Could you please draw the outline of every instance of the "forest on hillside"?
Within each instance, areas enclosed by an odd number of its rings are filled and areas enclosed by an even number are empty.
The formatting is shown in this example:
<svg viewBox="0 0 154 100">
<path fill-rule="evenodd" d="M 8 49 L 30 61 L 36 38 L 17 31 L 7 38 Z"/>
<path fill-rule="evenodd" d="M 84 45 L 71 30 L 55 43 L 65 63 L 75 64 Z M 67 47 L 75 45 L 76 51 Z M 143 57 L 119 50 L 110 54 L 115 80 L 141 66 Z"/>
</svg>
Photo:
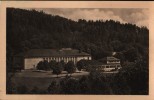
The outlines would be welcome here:
<svg viewBox="0 0 154 100">
<path fill-rule="evenodd" d="M 47 14 L 42 11 L 36 11 L 35 9 L 31 10 L 27 10 L 15 8 L 7 8 L 6 37 L 6 45 L 7 55 L 6 53 L 7 61 L 7 69 L 12 68 L 13 64 L 12 61 L 12 57 L 18 53 L 25 52 L 30 49 L 48 49 L 68 48 L 66 47 L 77 49 L 88 53 L 92 55 L 92 59 L 99 60 L 107 56 L 111 56 L 112 52 L 118 52 L 115 56 L 121 60 L 122 69 L 116 76 L 112 76 L 112 79 L 105 81 L 107 85 L 108 83 L 112 87 L 111 92 L 115 92 L 114 94 L 149 94 L 148 89 L 149 90 L 148 86 L 149 78 L 149 29 L 146 27 L 139 27 L 134 24 L 126 23 L 124 24 L 117 21 L 111 20 L 99 20 L 95 21 L 91 20 L 87 21 L 83 19 L 79 19 L 78 21 L 74 21 L 69 19 L 58 16 L 52 15 Z M 101 87 L 95 87 L 95 83 L 104 83 L 104 80 L 101 78 L 98 80 L 102 82 L 97 82 L 97 72 L 96 76 L 92 78 L 93 80 L 85 79 L 85 85 L 88 86 L 85 91 L 81 90 L 84 93 L 90 93 L 94 94 L 98 92 L 100 94 L 105 93 L 103 90 L 97 91 Z M 72 90 L 74 94 L 79 93 L 74 91 L 76 90 L 72 86 Z M 89 83 L 94 81 L 94 88 L 92 83 Z M 69 83 L 63 86 L 69 86 Z M 102 86 L 103 89 L 107 87 L 106 86 Z M 68 93 L 70 91 L 62 91 Z M 88 90 L 92 88 L 92 91 Z M 106 93 L 111 95 L 112 93 Z M 93 90 L 96 89 L 96 91 Z"/>
<path fill-rule="evenodd" d="M 14 8 L 7 8 L 7 50 L 8 55 L 13 55 L 17 54 L 21 52 L 24 52 L 30 49 L 44 48 L 49 49 L 54 48 L 58 48 L 69 47 L 81 50 L 91 54 L 94 59 L 100 59 L 109 55 L 111 55 L 111 52 L 118 52 L 123 55 L 125 59 L 123 60 L 133 61 L 137 59 L 136 57 L 138 56 L 142 56 L 146 55 L 147 52 L 148 54 L 149 40 L 149 30 L 145 27 L 140 27 L 128 23 L 124 24 L 121 23 L 116 21 L 110 20 L 102 21 L 104 20 L 92 21 L 93 20 L 87 21 L 83 19 L 79 19 L 76 23 L 75 21 L 58 16 L 51 15 L 47 14 L 42 11 L 39 12 L 33 9 L 34 10 L 26 10 Z M 131 51 L 132 55 L 127 56 Z"/>
</svg>

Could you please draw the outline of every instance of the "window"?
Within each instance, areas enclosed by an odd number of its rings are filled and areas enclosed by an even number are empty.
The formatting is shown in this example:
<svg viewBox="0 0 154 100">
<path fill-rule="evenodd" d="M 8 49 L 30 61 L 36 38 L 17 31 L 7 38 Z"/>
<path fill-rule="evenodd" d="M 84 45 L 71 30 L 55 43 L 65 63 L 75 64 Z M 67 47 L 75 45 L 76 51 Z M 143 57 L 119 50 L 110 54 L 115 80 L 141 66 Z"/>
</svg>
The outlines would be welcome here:
<svg viewBox="0 0 154 100">
<path fill-rule="evenodd" d="M 106 68 L 109 68 L 109 66 L 106 66 Z"/>
<path fill-rule="evenodd" d="M 116 67 L 112 65 L 109 67 L 113 68 Z"/>
</svg>

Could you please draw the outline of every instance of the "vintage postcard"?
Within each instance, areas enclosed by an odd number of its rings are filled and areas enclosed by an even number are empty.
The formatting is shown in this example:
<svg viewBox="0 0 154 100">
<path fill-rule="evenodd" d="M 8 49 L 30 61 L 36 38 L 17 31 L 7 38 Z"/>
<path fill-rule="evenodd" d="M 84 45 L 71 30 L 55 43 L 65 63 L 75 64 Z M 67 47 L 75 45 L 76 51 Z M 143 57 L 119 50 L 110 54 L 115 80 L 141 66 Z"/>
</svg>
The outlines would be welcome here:
<svg viewBox="0 0 154 100">
<path fill-rule="evenodd" d="M 0 36 L 1 50 L 0 57 L 1 61 L 0 92 L 0 100 L 10 100 L 43 99 L 96 99 L 100 100 L 105 99 L 113 99 L 152 100 L 154 99 L 153 94 L 154 87 L 152 85 L 154 80 L 152 79 L 154 70 L 152 61 L 153 57 L 152 51 L 153 33 L 153 21 L 154 16 L 152 12 L 154 2 L 143 2 L 117 1 L 119 2 L 111 1 L 58 1 L 45 2 L 41 1 L 37 2 L 33 1 L 29 2 L 24 1 L 18 2 L 12 1 L 1 1 L 0 16 L 1 27 Z"/>
</svg>

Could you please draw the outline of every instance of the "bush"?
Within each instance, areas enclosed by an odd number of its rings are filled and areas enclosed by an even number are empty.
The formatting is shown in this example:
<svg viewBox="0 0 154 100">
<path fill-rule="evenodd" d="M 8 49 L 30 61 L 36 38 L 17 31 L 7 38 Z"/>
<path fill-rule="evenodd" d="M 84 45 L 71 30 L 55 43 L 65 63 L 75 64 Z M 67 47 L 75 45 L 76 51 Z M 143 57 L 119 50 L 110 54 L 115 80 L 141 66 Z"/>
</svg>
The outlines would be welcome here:
<svg viewBox="0 0 154 100">
<path fill-rule="evenodd" d="M 76 66 L 75 68 L 74 62 L 70 61 L 66 64 L 66 71 L 70 74 L 74 73 L 76 70 Z"/>
<path fill-rule="evenodd" d="M 50 70 L 51 68 L 50 69 L 48 61 L 44 60 L 45 61 L 41 61 L 37 64 L 36 68 L 39 70 Z"/>
<path fill-rule="evenodd" d="M 17 87 L 17 90 L 18 94 L 27 94 L 28 92 L 28 88 L 24 85 Z"/>
<path fill-rule="evenodd" d="M 80 72 L 82 70 L 80 69 L 85 69 L 86 65 L 86 60 L 81 60 L 77 62 L 77 67 Z"/>
<path fill-rule="evenodd" d="M 30 93 L 33 94 L 39 94 L 40 92 L 39 88 L 35 86 L 31 91 Z"/>
<path fill-rule="evenodd" d="M 64 94 L 79 94 L 80 92 L 80 85 L 78 80 L 74 78 L 66 78 L 60 82 L 62 90 L 61 92 Z"/>
<path fill-rule="evenodd" d="M 48 88 L 49 89 L 47 89 L 49 94 L 58 94 L 60 92 L 60 88 L 56 81 L 52 81 Z"/>
<path fill-rule="evenodd" d="M 61 63 L 57 62 L 55 66 L 52 67 L 53 71 L 53 74 L 56 74 L 58 78 L 59 73 L 60 75 L 63 69 L 63 67 Z"/>
</svg>

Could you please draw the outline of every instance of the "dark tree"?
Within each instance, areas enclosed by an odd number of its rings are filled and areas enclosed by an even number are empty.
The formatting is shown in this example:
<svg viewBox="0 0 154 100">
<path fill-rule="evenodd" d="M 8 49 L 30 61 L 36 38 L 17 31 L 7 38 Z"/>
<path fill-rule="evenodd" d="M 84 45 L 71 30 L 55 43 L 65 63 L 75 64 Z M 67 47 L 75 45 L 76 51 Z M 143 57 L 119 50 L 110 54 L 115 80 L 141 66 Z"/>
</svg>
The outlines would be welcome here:
<svg viewBox="0 0 154 100">
<path fill-rule="evenodd" d="M 86 76 L 82 76 L 80 80 L 79 79 L 80 87 L 80 93 L 83 94 L 89 94 L 91 90 L 91 85 L 89 81 L 89 78 Z"/>
<path fill-rule="evenodd" d="M 17 93 L 16 85 L 14 81 L 12 79 L 15 74 L 16 73 L 12 74 L 11 74 L 8 76 L 7 77 L 6 89 L 6 93 L 11 94 Z"/>
<path fill-rule="evenodd" d="M 66 65 L 66 70 L 70 75 L 76 71 L 76 68 L 73 61 L 69 61 Z"/>
<path fill-rule="evenodd" d="M 49 61 L 43 60 L 45 61 L 41 61 L 37 64 L 36 68 L 39 70 L 50 70 L 50 68 L 48 62 Z"/>
<path fill-rule="evenodd" d="M 65 62 L 63 60 L 59 62 L 62 66 L 62 70 L 66 69 L 65 68 Z"/>
<path fill-rule="evenodd" d="M 47 60 L 45 60 L 43 61 L 44 69 L 45 70 L 50 70 L 49 64 Z"/>
<path fill-rule="evenodd" d="M 77 62 L 77 67 L 80 72 L 82 70 L 80 69 L 85 69 L 86 67 L 86 60 L 81 60 Z"/>
<path fill-rule="evenodd" d="M 37 64 L 36 68 L 39 70 L 43 70 L 44 68 L 43 61 L 41 61 Z"/>
<path fill-rule="evenodd" d="M 138 54 L 138 50 L 134 48 L 130 48 L 129 50 L 124 53 L 125 57 L 128 61 L 133 62 L 136 60 L 137 60 Z"/>
<path fill-rule="evenodd" d="M 59 93 L 60 89 L 59 91 L 59 86 L 56 81 L 52 81 L 48 88 L 48 93 L 52 94 L 56 94 Z"/>
<path fill-rule="evenodd" d="M 63 95 L 64 94 L 79 94 L 80 92 L 80 88 L 79 81 L 77 79 L 73 78 L 67 78 L 69 79 L 65 79 L 61 81 L 61 86 Z"/>
<path fill-rule="evenodd" d="M 148 74 L 148 64 L 146 60 L 144 61 L 137 61 L 136 63 L 128 62 L 124 66 L 117 75 L 115 79 L 117 80 L 115 82 L 119 83 L 117 84 L 119 89 L 120 89 L 119 91 L 120 93 L 118 94 L 134 94 L 134 95 L 138 94 L 143 95 L 143 94 L 147 94 L 149 93 L 148 90 L 149 92 L 148 88 L 149 84 L 148 86 L 149 81 Z"/>
<path fill-rule="evenodd" d="M 55 60 L 51 60 L 49 63 L 49 67 L 53 70 L 54 66 L 55 67 L 57 63 Z"/>
<path fill-rule="evenodd" d="M 30 92 L 32 94 L 39 94 L 40 92 L 39 88 L 35 86 Z"/>
<path fill-rule="evenodd" d="M 27 87 L 24 85 L 20 86 L 18 86 L 17 89 L 18 94 L 27 94 L 29 92 Z"/>
<path fill-rule="evenodd" d="M 53 74 L 56 74 L 58 78 L 59 73 L 60 75 L 63 70 L 63 67 L 61 63 L 57 62 L 55 66 L 53 66 Z"/>
</svg>

